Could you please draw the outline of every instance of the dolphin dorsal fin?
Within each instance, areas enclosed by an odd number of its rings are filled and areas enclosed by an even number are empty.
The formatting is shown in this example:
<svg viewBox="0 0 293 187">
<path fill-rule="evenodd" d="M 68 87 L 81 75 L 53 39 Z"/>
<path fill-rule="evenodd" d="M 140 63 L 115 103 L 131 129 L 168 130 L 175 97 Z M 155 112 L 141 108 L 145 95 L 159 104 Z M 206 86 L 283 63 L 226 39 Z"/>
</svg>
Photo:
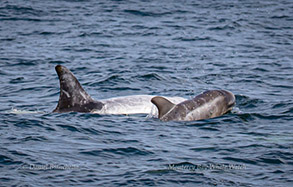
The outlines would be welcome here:
<svg viewBox="0 0 293 187">
<path fill-rule="evenodd" d="M 157 96 L 155 98 L 154 96 L 151 100 L 152 103 L 155 104 L 158 109 L 159 113 L 159 116 L 157 117 L 161 118 L 163 116 L 173 108 L 176 105 L 167 99 L 163 97 Z"/>
<path fill-rule="evenodd" d="M 89 94 L 83 89 L 79 82 L 70 70 L 69 70 L 65 67 L 61 65 L 56 65 L 55 69 L 58 75 L 60 84 L 60 94 L 58 104 L 57 106 L 53 112 L 69 112 L 73 111 L 78 112 L 88 112 L 94 108 L 98 107 L 99 103 L 99 102 L 93 100 Z"/>
</svg>

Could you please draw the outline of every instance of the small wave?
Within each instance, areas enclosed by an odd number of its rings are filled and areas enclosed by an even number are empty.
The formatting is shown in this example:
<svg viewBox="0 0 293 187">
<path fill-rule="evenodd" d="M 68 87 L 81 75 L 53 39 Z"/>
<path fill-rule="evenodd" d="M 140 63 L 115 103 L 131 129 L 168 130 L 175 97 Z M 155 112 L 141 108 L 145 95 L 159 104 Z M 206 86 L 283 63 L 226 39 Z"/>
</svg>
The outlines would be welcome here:
<svg viewBox="0 0 293 187">
<path fill-rule="evenodd" d="M 90 128 L 82 128 L 81 131 L 82 132 L 86 134 L 95 135 L 99 135 L 103 134 L 102 131 L 96 130 L 98 129 Z"/>
<path fill-rule="evenodd" d="M 101 153 L 102 155 L 102 151 L 100 150 L 94 150 L 90 151 L 84 151 L 78 152 L 81 154 L 95 156 L 100 156 Z"/>
<path fill-rule="evenodd" d="M 242 107 L 249 108 L 254 108 L 258 106 L 259 104 L 263 104 L 264 102 L 263 100 L 255 98 L 251 98 L 247 96 L 243 95 L 235 95 L 236 99 L 236 102 L 238 106 L 242 108 Z"/>
<path fill-rule="evenodd" d="M 283 114 L 292 114 L 293 112 L 293 107 L 290 108 L 282 113 Z"/>
<path fill-rule="evenodd" d="M 62 64 L 71 63 L 68 61 L 54 60 L 52 60 L 47 63 L 52 64 L 54 64 L 59 65 L 57 64 Z"/>
<path fill-rule="evenodd" d="M 258 67 L 251 70 L 254 70 L 252 71 L 261 72 L 269 72 L 269 70 L 262 68 Z"/>
<path fill-rule="evenodd" d="M 213 131 L 221 131 L 217 128 L 213 127 L 200 127 L 198 128 L 202 130 Z"/>
<path fill-rule="evenodd" d="M 170 172 L 170 169 L 158 169 L 154 170 L 149 170 L 145 171 L 145 173 L 150 174 L 164 174 Z"/>
<path fill-rule="evenodd" d="M 169 12 L 164 12 L 160 13 L 150 12 L 135 10 L 127 9 L 128 10 L 124 10 L 124 12 L 132 14 L 138 16 L 147 16 L 158 17 L 163 16 L 168 14 L 172 14 Z"/>
<path fill-rule="evenodd" d="M 124 148 L 111 148 L 99 150 L 85 151 L 79 152 L 82 154 L 84 154 L 96 156 L 100 156 L 101 154 L 104 155 L 108 155 L 105 153 L 112 154 L 128 156 L 132 156 L 137 155 L 135 156 L 142 155 L 148 155 L 153 154 L 153 152 L 145 150 L 134 148 L 136 147 L 128 147 Z"/>
<path fill-rule="evenodd" d="M 113 75 L 109 76 L 105 78 L 102 80 L 98 81 L 99 84 L 106 84 L 115 82 L 119 82 L 123 81 L 121 82 L 125 81 L 125 79 L 118 75 Z M 89 86 L 93 86 L 92 84 Z M 96 84 L 95 82 L 94 84 Z"/>
<path fill-rule="evenodd" d="M 231 25 L 227 25 L 217 26 L 213 26 L 207 29 L 213 31 L 230 30 L 234 30 L 238 27 L 240 27 L 240 25 L 235 23 L 236 24 Z"/>
<path fill-rule="evenodd" d="M 150 74 L 146 74 L 144 75 L 138 76 L 138 78 L 144 81 L 147 80 L 163 80 L 165 79 L 158 74 L 156 73 L 148 73 Z"/>
<path fill-rule="evenodd" d="M 8 12 L 8 11 L 10 12 L 20 14 L 18 15 L 26 14 L 39 16 L 40 14 L 44 13 L 44 11 L 35 9 L 31 7 L 20 6 L 14 5 L 7 5 L 3 7 L 0 7 L 0 10 L 4 10 Z"/>
<path fill-rule="evenodd" d="M 272 19 L 282 19 L 293 20 L 291 18 L 293 17 L 286 15 L 276 15 L 269 17 Z"/>
<path fill-rule="evenodd" d="M 92 38 L 98 37 L 107 38 L 111 38 L 113 37 L 113 33 L 105 32 L 106 31 L 103 31 L 99 32 L 87 32 L 89 33 L 83 32 L 78 35 L 80 37 L 94 37 Z M 97 46 L 108 47 L 111 45 L 105 44 L 97 44 Z"/>
<path fill-rule="evenodd" d="M 12 67 L 13 66 L 17 67 L 20 66 L 35 66 L 39 64 L 45 62 L 41 59 L 37 59 L 29 58 L 24 59 L 26 58 L 13 58 L 13 60 L 10 59 L 9 61 L 11 62 L 6 62 L 8 63 L 6 64 Z M 4 59 L 6 58 L 0 60 L 6 60 L 8 61 L 8 59 Z"/>
<path fill-rule="evenodd" d="M 21 83 L 25 82 L 24 79 L 24 77 L 19 77 L 15 78 L 11 80 L 10 81 L 11 84 L 17 83 Z"/>
<path fill-rule="evenodd" d="M 0 164 L 3 165 L 11 165 L 18 164 L 22 164 L 22 162 L 20 161 L 15 160 L 9 157 L 4 155 L 0 155 Z"/>
<path fill-rule="evenodd" d="M 288 115 L 275 115 L 263 113 L 251 113 L 251 115 L 256 117 L 260 119 L 272 120 L 286 118 L 291 116 Z"/>
<path fill-rule="evenodd" d="M 27 136 L 23 138 L 22 137 L 21 142 L 32 141 L 37 141 L 41 142 L 49 140 L 43 136 Z"/>
<path fill-rule="evenodd" d="M 5 37 L 1 38 L 0 39 L 2 41 L 13 41 L 17 39 L 12 37 L 3 38 Z"/>
<path fill-rule="evenodd" d="M 257 165 L 257 161 L 251 159 L 247 159 L 232 157 L 224 157 L 221 159 L 230 160 L 228 161 L 233 161 L 243 163 L 255 165 Z"/>
<path fill-rule="evenodd" d="M 64 129 L 74 132 L 80 132 L 78 131 L 80 130 L 75 127 L 71 125 L 62 125 L 58 124 L 60 125 L 55 125 L 58 126 Z"/>
<path fill-rule="evenodd" d="M 258 118 L 256 119 L 270 120 L 283 119 L 292 117 L 289 115 L 282 114 L 280 115 L 275 115 L 263 113 L 241 113 L 236 115 L 238 116 L 238 117 L 245 121 L 249 121 Z"/>
<path fill-rule="evenodd" d="M 286 164 L 286 162 L 280 158 L 270 158 L 266 157 L 268 158 L 259 158 L 259 162 L 261 162 L 269 164 Z"/>
<path fill-rule="evenodd" d="M 12 17 L 10 18 L 0 18 L 0 20 L 5 21 L 28 21 L 39 22 L 44 21 L 46 20 L 42 20 L 37 18 L 24 18 Z"/>
<path fill-rule="evenodd" d="M 197 147 L 195 148 L 190 148 L 190 150 L 198 152 L 202 151 L 207 152 L 207 151 L 211 152 L 215 152 L 219 149 L 216 147 Z"/>
<path fill-rule="evenodd" d="M 130 156 L 131 155 L 146 155 L 153 154 L 153 152 L 145 150 L 134 148 L 136 147 L 127 147 L 125 148 L 107 149 L 103 149 L 103 151 L 117 154 Z"/>
<path fill-rule="evenodd" d="M 186 42 L 193 41 L 214 41 L 218 42 L 219 41 L 210 37 L 176 37 L 178 38 L 174 38 L 173 40 L 186 41 Z"/>
</svg>

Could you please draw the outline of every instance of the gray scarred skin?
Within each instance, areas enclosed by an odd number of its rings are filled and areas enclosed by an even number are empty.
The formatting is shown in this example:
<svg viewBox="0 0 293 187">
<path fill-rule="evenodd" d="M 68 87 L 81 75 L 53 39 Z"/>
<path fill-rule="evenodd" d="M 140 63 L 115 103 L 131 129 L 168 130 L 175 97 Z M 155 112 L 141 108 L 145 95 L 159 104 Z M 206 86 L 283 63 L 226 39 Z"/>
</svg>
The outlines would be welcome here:
<svg viewBox="0 0 293 187">
<path fill-rule="evenodd" d="M 91 98 L 89 94 L 87 94 L 73 74 L 68 69 L 63 66 L 59 65 L 58 64 L 55 68 L 55 69 L 58 75 L 60 84 L 60 94 L 58 103 L 57 107 L 52 111 L 55 112 L 59 113 L 68 112 L 89 112 L 95 109 L 100 109 L 102 108 L 104 104 L 100 102 L 96 101 Z"/>
<path fill-rule="evenodd" d="M 224 90 L 210 90 L 204 92 L 193 99 L 184 101 L 176 105 L 170 102 L 162 97 L 153 97 L 152 102 L 158 107 L 159 113 L 159 118 L 163 121 L 191 121 L 212 118 L 223 115 L 232 109 L 235 104 L 235 96 L 231 92 Z"/>
<path fill-rule="evenodd" d="M 70 112 L 97 113 L 98 114 L 148 114 L 151 116 L 157 116 L 158 112 L 156 107 L 151 103 L 151 99 L 155 96 L 149 95 L 135 95 L 120 97 L 105 99 L 99 101 L 92 99 L 90 95 L 84 90 L 72 72 L 65 67 L 60 65 L 56 65 L 55 69 L 58 75 L 60 83 L 60 95 L 57 107 L 52 111 L 57 113 Z M 180 97 L 166 97 L 175 103 L 179 103 L 187 99 Z"/>
</svg>

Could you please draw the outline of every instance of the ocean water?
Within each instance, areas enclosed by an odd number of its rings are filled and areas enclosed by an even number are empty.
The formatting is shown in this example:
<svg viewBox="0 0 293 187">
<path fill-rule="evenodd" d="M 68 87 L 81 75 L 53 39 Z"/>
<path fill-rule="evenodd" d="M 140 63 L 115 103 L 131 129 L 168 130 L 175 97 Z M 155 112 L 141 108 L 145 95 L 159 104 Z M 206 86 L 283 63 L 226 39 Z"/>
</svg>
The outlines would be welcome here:
<svg viewBox="0 0 293 187">
<path fill-rule="evenodd" d="M 1 186 L 171 186 L 293 186 L 293 2 L 289 0 L 273 0 L 259 1 L 255 0 L 235 1 L 229 0 L 185 1 L 83 0 L 34 0 L 5 0 L 0 2 L 0 182 Z M 59 96 L 59 82 L 54 68 L 58 63 L 70 68 L 93 99 L 102 99 L 126 95 L 149 94 L 191 98 L 208 89 L 228 89 L 236 95 L 237 104 L 231 113 L 212 119 L 190 122 L 163 122 L 145 115 L 105 115 L 74 113 L 54 114 L 50 112 L 56 107 Z"/>
</svg>

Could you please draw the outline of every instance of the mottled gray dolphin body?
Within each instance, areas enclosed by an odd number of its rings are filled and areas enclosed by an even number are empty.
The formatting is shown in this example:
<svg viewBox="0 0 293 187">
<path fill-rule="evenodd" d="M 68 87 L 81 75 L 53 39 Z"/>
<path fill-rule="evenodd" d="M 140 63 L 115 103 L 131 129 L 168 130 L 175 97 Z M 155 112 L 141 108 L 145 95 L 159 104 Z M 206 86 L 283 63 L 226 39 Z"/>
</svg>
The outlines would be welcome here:
<svg viewBox="0 0 293 187">
<path fill-rule="evenodd" d="M 58 75 L 60 84 L 60 94 L 58 103 L 57 107 L 52 111 L 55 112 L 59 113 L 68 112 L 83 112 L 85 113 L 93 111 L 91 110 L 98 109 L 96 110 L 102 109 L 102 108 L 104 104 L 102 102 L 96 101 L 93 99 L 91 97 L 82 87 L 72 72 L 65 67 L 60 65 L 56 65 L 55 69 Z"/>
<path fill-rule="evenodd" d="M 235 96 L 231 92 L 224 90 L 210 90 L 204 92 L 193 99 L 184 101 L 176 105 L 167 99 L 163 97 L 158 96 L 154 97 L 151 101 L 156 105 L 159 111 L 159 118 L 163 121 L 168 121 L 172 120 L 177 121 L 191 121 L 211 118 L 223 115 L 232 109 L 235 104 Z"/>
<path fill-rule="evenodd" d="M 95 113 L 102 114 L 148 114 L 152 116 L 157 116 L 158 112 L 156 107 L 151 103 L 151 99 L 155 96 L 149 95 L 134 95 L 119 97 L 112 98 L 100 100 L 94 100 L 82 87 L 72 72 L 65 67 L 60 65 L 56 65 L 55 69 L 58 75 L 60 84 L 60 94 L 58 104 L 56 108 L 52 111 L 57 113 L 70 112 Z M 168 99 L 175 103 L 178 103 L 187 100 L 181 97 L 168 97 Z"/>
</svg>

